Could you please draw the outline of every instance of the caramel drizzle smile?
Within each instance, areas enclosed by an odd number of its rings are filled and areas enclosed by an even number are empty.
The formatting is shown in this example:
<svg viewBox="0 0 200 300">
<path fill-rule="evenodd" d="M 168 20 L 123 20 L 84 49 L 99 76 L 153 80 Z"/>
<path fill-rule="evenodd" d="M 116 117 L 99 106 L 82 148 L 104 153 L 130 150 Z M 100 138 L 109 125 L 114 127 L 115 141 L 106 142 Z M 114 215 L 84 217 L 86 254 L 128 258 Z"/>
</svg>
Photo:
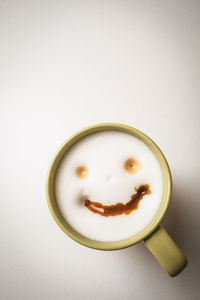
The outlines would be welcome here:
<svg viewBox="0 0 200 300">
<path fill-rule="evenodd" d="M 136 194 L 131 195 L 131 200 L 125 204 L 119 203 L 112 205 L 107 206 L 102 204 L 98 202 L 94 202 L 88 199 L 86 199 L 84 205 L 90 210 L 94 213 L 96 213 L 102 216 L 108 217 L 109 216 L 114 216 L 124 214 L 128 215 L 129 214 L 134 210 L 138 208 L 140 200 L 142 199 L 144 195 L 151 194 L 150 186 L 148 184 L 144 184 L 134 189 L 136 190 Z"/>
</svg>

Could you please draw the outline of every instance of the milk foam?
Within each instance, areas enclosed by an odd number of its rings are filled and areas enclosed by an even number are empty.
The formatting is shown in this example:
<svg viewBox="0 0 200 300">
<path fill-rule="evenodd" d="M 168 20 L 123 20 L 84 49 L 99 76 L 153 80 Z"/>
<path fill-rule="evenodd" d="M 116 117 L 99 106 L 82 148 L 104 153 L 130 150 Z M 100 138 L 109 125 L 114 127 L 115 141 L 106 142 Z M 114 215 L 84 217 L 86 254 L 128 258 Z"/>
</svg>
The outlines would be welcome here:
<svg viewBox="0 0 200 300">
<path fill-rule="evenodd" d="M 115 131 L 107 131 L 93 134 L 81 140 L 73 146 L 63 159 L 58 169 L 56 178 L 55 193 L 58 206 L 63 216 L 66 220 L 76 231 L 89 238 L 100 241 L 118 241 L 127 238 L 136 234 L 143 230 L 151 221 L 154 217 L 157 211 L 161 201 L 163 188 L 162 173 L 157 159 L 148 147 L 138 139 L 128 134 Z M 113 205 L 120 202 L 126 204 L 130 199 L 131 195 L 135 193 L 135 188 L 143 184 L 149 184 L 152 193 L 143 197 L 139 204 L 138 209 L 133 211 L 128 215 L 122 215 L 106 217 L 93 213 L 85 207 L 82 201 L 83 197 L 89 197 L 90 201 L 100 202 L 104 205 Z M 124 162 L 128 157 L 133 157 L 141 163 L 142 169 L 135 174 L 129 174 L 123 169 Z M 76 168 L 82 165 L 88 167 L 88 176 L 84 179 L 79 179 L 75 173 Z"/>
</svg>

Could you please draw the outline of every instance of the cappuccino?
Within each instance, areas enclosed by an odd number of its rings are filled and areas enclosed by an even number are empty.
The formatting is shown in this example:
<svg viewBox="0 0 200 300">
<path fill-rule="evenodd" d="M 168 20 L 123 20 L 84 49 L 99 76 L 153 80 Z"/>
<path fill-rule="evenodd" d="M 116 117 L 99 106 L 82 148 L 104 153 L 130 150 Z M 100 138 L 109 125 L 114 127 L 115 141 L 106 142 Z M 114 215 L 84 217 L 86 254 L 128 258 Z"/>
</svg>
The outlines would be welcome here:
<svg viewBox="0 0 200 300">
<path fill-rule="evenodd" d="M 55 194 L 58 207 L 66 221 L 78 232 L 86 237 L 94 240 L 110 242 L 122 240 L 137 234 L 145 228 L 152 220 L 157 212 L 162 199 L 163 187 L 163 182 L 161 168 L 155 156 L 149 148 L 141 141 L 137 138 L 129 134 L 116 131 L 104 131 L 92 134 L 82 139 L 72 146 L 70 150 L 65 155 L 58 168 L 55 181 Z"/>
</svg>

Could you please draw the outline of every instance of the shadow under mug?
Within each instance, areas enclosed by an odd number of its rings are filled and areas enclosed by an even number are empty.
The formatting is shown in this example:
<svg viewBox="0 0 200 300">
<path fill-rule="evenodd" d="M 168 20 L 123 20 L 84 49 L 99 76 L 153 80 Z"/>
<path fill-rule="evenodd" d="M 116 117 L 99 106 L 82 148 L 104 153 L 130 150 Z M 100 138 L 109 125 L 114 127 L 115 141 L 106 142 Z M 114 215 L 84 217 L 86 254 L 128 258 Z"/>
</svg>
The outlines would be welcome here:
<svg viewBox="0 0 200 300">
<path fill-rule="evenodd" d="M 65 141 L 63 145 L 59 148 L 52 161 L 47 175 L 46 186 L 46 194 L 48 206 L 54 219 L 60 228 L 71 238 L 77 242 L 88 247 L 103 250 L 115 250 L 125 248 L 133 245 L 141 241 L 143 241 L 146 246 L 159 262 L 164 269 L 168 272 L 170 276 L 175 276 L 181 272 L 187 264 L 186 258 L 165 230 L 164 228 L 159 225 L 165 215 L 171 199 L 172 185 L 172 180 L 170 170 L 167 162 L 163 154 L 157 145 L 146 135 L 140 131 L 127 125 L 115 123 L 104 123 L 90 126 L 83 129 L 73 135 Z M 58 207 L 55 196 L 54 189 L 56 172 L 60 163 L 65 155 L 72 146 L 81 139 L 92 134 L 104 131 L 114 131 L 112 130 L 130 134 L 145 143 L 154 154 L 158 161 L 162 171 L 163 183 L 163 191 L 161 203 L 153 219 L 142 231 L 135 235 L 123 240 L 112 242 L 105 242 L 93 240 L 86 237 L 75 231 L 67 222 L 63 217 Z"/>
</svg>

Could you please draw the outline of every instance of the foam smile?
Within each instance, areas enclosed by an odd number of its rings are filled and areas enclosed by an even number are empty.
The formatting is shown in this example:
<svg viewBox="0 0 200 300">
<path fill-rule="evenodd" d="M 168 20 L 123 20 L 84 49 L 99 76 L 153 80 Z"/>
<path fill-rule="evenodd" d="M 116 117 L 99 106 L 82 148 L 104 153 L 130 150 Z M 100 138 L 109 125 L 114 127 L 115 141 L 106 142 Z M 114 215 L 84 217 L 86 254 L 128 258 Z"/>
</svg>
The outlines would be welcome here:
<svg viewBox="0 0 200 300">
<path fill-rule="evenodd" d="M 130 201 L 125 204 L 119 203 L 118 203 L 114 205 L 104 205 L 99 202 L 94 202 L 88 199 L 85 200 L 84 204 L 88 209 L 94 213 L 107 217 L 110 216 L 114 216 L 124 214 L 128 215 L 129 214 L 134 210 L 138 208 L 140 200 L 142 200 L 143 196 L 150 194 L 151 194 L 150 186 L 147 184 L 143 184 L 145 185 L 140 185 L 137 189 L 135 186 L 135 189 L 136 193 L 132 195 Z"/>
</svg>

